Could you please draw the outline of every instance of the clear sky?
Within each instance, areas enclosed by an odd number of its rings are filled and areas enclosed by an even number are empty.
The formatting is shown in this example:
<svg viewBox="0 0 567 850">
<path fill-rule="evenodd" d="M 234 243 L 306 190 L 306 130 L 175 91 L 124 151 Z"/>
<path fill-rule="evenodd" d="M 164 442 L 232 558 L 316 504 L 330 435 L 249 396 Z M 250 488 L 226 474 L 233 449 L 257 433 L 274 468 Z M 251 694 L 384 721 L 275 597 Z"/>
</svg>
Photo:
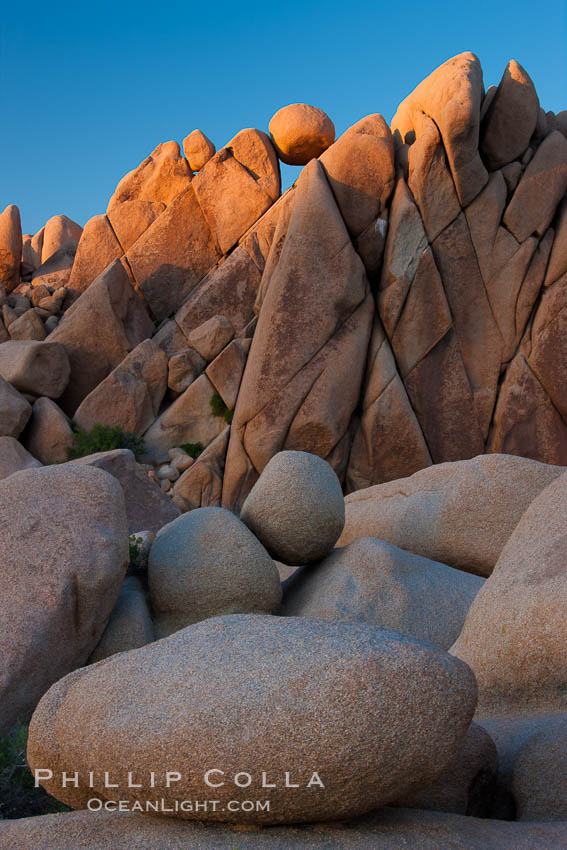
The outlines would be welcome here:
<svg viewBox="0 0 567 850">
<path fill-rule="evenodd" d="M 0 23 L 0 206 L 15 202 L 20 207 L 24 232 L 35 232 L 51 216 L 62 212 L 83 225 L 91 216 L 103 212 L 117 182 L 164 140 L 182 140 L 193 128 L 201 128 L 220 148 L 241 128 L 254 126 L 265 130 L 274 111 L 291 102 L 308 102 L 326 110 L 335 123 L 337 135 L 364 115 L 380 111 L 389 122 L 399 102 L 438 65 L 455 54 L 471 49 L 481 58 L 486 86 L 497 83 L 509 58 L 519 60 L 534 80 L 543 108 L 557 112 L 567 108 L 567 17 L 565 0 L 498 2 L 382 2 L 366 0 L 283 2 L 136 2 L 34 2 L 4 4 Z M 288 168 L 283 178 L 287 186 L 295 177 Z"/>
</svg>

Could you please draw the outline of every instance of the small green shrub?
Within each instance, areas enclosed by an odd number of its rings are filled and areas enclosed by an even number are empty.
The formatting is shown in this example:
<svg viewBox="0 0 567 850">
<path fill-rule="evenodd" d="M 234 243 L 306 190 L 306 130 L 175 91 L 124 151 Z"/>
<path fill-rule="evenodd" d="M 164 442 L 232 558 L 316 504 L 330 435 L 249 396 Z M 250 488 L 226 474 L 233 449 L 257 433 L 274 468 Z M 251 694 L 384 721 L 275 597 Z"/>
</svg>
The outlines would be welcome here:
<svg viewBox="0 0 567 850">
<path fill-rule="evenodd" d="M 210 404 L 211 410 L 214 416 L 224 416 L 227 408 L 222 398 L 218 392 L 212 395 L 210 400 Z"/>
<path fill-rule="evenodd" d="M 0 819 L 13 819 L 46 814 L 71 811 L 71 809 L 53 798 L 42 787 L 34 788 L 34 778 L 27 764 L 26 755 L 28 726 L 20 723 L 14 726 L 9 732 L 0 736 Z"/>
<path fill-rule="evenodd" d="M 74 431 L 74 445 L 68 451 L 68 456 L 70 460 L 84 457 L 99 452 L 109 451 L 117 449 L 130 449 L 138 460 L 144 455 L 145 451 L 144 439 L 132 433 L 125 433 L 119 426 L 113 427 L 96 423 L 90 431 L 77 427 Z"/>
<path fill-rule="evenodd" d="M 203 445 L 199 442 L 195 443 L 189 443 L 181 444 L 179 448 L 186 452 L 190 456 L 195 459 L 202 453 L 204 449 Z"/>
<path fill-rule="evenodd" d="M 143 541 L 141 537 L 136 537 L 135 533 L 129 536 L 129 570 L 136 571 L 143 569 L 145 562 L 145 555 L 143 547 Z"/>
<path fill-rule="evenodd" d="M 234 413 L 234 411 L 227 408 L 223 414 L 225 422 L 228 424 L 231 424 L 233 419 Z"/>
</svg>

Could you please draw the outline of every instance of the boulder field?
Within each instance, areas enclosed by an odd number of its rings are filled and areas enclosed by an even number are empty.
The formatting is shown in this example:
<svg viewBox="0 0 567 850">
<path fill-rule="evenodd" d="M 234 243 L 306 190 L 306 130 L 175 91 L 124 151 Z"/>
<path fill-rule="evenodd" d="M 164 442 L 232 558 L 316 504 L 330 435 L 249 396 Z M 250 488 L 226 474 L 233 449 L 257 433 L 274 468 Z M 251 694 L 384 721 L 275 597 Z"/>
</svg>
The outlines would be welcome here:
<svg viewBox="0 0 567 850">
<path fill-rule="evenodd" d="M 512 59 L 497 86 L 485 87 L 478 57 L 464 52 L 438 68 L 401 103 L 389 127 L 379 112 L 366 116 L 337 137 L 332 119 L 316 106 L 295 103 L 277 110 L 266 130 L 244 129 L 220 149 L 200 130 L 162 144 L 118 183 L 105 211 L 81 227 L 63 215 L 53 216 L 36 235 L 22 234 L 17 206 L 0 213 L 0 847 L 10 850 L 169 848 L 369 848 L 563 848 L 567 846 L 567 332 L 567 118 L 543 110 L 528 72 Z M 22 723 L 27 731 L 27 763 L 59 814 L 6 816 L 4 798 L 20 774 L 2 760 Z M 294 185 L 281 194 L 280 162 L 300 166 Z"/>
</svg>

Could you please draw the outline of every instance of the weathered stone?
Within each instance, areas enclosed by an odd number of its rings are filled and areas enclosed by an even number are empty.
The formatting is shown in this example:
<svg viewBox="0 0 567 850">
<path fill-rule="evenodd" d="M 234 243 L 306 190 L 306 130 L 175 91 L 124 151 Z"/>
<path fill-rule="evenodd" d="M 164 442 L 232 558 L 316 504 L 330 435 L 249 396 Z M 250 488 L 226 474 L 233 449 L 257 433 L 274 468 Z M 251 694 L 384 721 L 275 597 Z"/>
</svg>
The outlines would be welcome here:
<svg viewBox="0 0 567 850">
<path fill-rule="evenodd" d="M 520 748 L 514 766 L 512 780 L 512 787 L 517 810 L 517 819 L 524 821 L 567 821 L 567 717 L 558 715 L 555 723 L 531 735 Z"/>
<path fill-rule="evenodd" d="M 86 224 L 80 239 L 69 279 L 67 285 L 74 298 L 83 293 L 88 287 L 111 263 L 122 255 L 123 251 L 112 228 L 106 215 L 98 215 L 90 219 Z"/>
<path fill-rule="evenodd" d="M 168 206 L 183 192 L 189 187 L 191 180 L 191 174 L 187 162 L 181 153 L 179 145 L 175 140 L 159 144 L 152 153 L 135 169 L 124 176 L 117 185 L 116 189 L 109 202 L 107 211 L 108 215 L 113 212 L 117 206 L 125 202 L 136 200 L 161 203 Z"/>
<path fill-rule="evenodd" d="M 14 437 L 8 436 L 0 436 L 0 480 L 7 478 L 17 472 L 27 469 L 42 466 L 42 464 L 27 451 Z"/>
<path fill-rule="evenodd" d="M 135 460 L 133 453 L 126 448 L 97 453 L 69 462 L 73 464 L 91 466 L 104 470 L 119 481 L 124 494 L 129 533 L 135 533 L 141 528 L 154 533 L 160 530 L 163 526 L 177 518 L 180 512 L 170 499 L 148 476 L 146 472 Z"/>
<path fill-rule="evenodd" d="M 533 372 L 523 352 L 520 351 L 509 365 L 500 389 L 497 405 L 494 414 L 494 422 L 487 448 L 491 452 L 499 452 L 527 457 L 539 461 L 567 466 L 567 427 L 554 402 Z M 561 288 L 567 289 L 567 274 Z"/>
<path fill-rule="evenodd" d="M 394 187 L 394 149 L 391 133 L 381 114 L 374 114 L 366 117 L 350 127 L 320 158 L 348 231 L 352 237 L 357 237 L 383 212 Z"/>
<path fill-rule="evenodd" d="M 192 348 L 186 348 L 173 355 L 169 361 L 168 366 L 168 387 L 175 392 L 182 393 L 192 384 L 203 371 L 206 365 L 206 361 Z"/>
<path fill-rule="evenodd" d="M 397 369 L 395 360 L 380 320 L 375 316 L 368 354 L 365 383 L 362 398 L 361 418 L 356 424 L 346 473 L 345 490 L 349 492 L 409 475 L 431 464 L 431 455 Z"/>
<path fill-rule="evenodd" d="M 480 109 L 483 96 L 483 82 L 481 66 L 477 57 L 471 53 L 463 53 L 447 61 L 420 83 L 417 87 L 400 105 L 391 123 L 392 131 L 402 141 L 412 142 L 416 128 L 416 119 L 423 113 L 433 120 L 439 129 L 461 206 L 467 206 L 480 191 L 489 178 L 478 151 Z"/>
<path fill-rule="evenodd" d="M 146 339 L 134 348 L 121 362 L 82 402 L 73 417 L 75 424 L 87 430 L 91 429 L 95 423 L 114 427 L 119 426 L 123 431 L 140 435 L 146 431 L 157 417 L 167 386 L 168 361 L 164 352 L 150 339 Z"/>
<path fill-rule="evenodd" d="M 217 315 L 212 317 L 189 333 L 187 339 L 189 346 L 195 350 L 208 364 L 225 348 L 232 339 L 234 335 L 234 328 L 231 322 L 226 316 L 221 315 Z"/>
<path fill-rule="evenodd" d="M 65 314 L 58 326 L 50 335 L 49 343 L 60 342 L 66 349 L 71 365 L 71 375 L 68 387 L 60 402 L 63 409 L 68 415 L 72 415 L 83 400 L 124 358 L 137 345 L 152 334 L 154 328 L 148 313 L 132 287 L 128 273 L 121 261 L 117 260 L 106 269 Z M 91 333 L 94 326 L 97 330 L 96 334 Z"/>
<path fill-rule="evenodd" d="M 439 235 L 432 245 L 433 255 L 442 280 L 466 371 L 471 385 L 478 422 L 483 438 L 487 438 L 495 402 L 503 350 L 503 340 L 494 316 L 479 269 L 478 263 L 464 213 L 461 213 L 454 222 Z"/>
<path fill-rule="evenodd" d="M 17 438 L 25 427 L 32 413 L 32 408 L 28 401 L 9 383 L 4 378 L 0 376 L 0 436 L 5 436 Z"/>
<path fill-rule="evenodd" d="M 269 131 L 277 153 L 280 160 L 289 165 L 306 165 L 313 157 L 319 157 L 335 140 L 335 127 L 328 115 L 319 108 L 302 103 L 296 103 L 279 109 L 270 120 Z"/>
<path fill-rule="evenodd" d="M 401 378 L 411 406 L 408 419 L 417 418 L 433 462 L 440 462 L 474 456 L 484 451 L 483 436 L 477 422 L 470 382 L 464 364 L 443 284 L 430 249 L 420 215 L 404 180 L 399 178 L 391 207 L 390 224 L 378 296 L 379 313 L 388 336 Z M 386 478 L 377 468 L 373 477 L 351 482 L 355 489 L 410 474 L 427 465 L 419 451 L 413 466 L 402 463 L 409 449 L 389 451 L 391 439 L 399 440 L 404 432 L 385 421 L 379 427 L 392 433 L 387 442 L 365 439 L 365 444 L 374 446 L 383 454 L 387 469 L 395 466 Z M 387 387 L 387 382 L 394 374 L 394 369 L 386 369 L 382 383 Z M 384 352 L 376 367 L 387 364 Z M 369 428 L 368 415 L 364 421 L 365 428 Z"/>
<path fill-rule="evenodd" d="M 192 184 L 187 189 L 177 196 L 164 211 L 137 240 L 127 253 L 126 257 L 135 279 L 156 318 L 163 319 L 179 308 L 196 285 L 221 255 L 214 243 L 210 228 L 196 195 Z"/>
<path fill-rule="evenodd" d="M 42 321 L 40 317 L 35 309 L 30 309 L 12 322 L 9 327 L 9 331 L 11 339 L 16 340 L 32 340 L 41 341 L 45 339 L 47 334 Z"/>
<path fill-rule="evenodd" d="M 144 434 L 147 459 L 156 462 L 166 462 L 168 458 L 168 450 L 185 443 L 200 443 L 204 446 L 208 445 L 224 428 L 226 424 L 222 416 L 214 416 L 211 409 L 211 399 L 216 391 L 204 373 L 193 382 L 183 394 L 166 409 Z"/>
<path fill-rule="evenodd" d="M 221 315 L 228 318 L 238 333 L 254 318 L 254 307 L 262 273 L 243 246 L 239 246 L 221 263 L 213 269 L 209 273 L 193 291 L 175 315 L 177 326 L 186 338 L 196 328 L 215 315 Z"/>
<path fill-rule="evenodd" d="M 110 765 L 122 799 L 200 800 L 209 796 L 203 774 L 214 764 L 224 771 L 224 785 L 214 789 L 219 805 L 216 812 L 179 812 L 181 817 L 249 823 L 291 823 L 357 816 L 434 782 L 455 757 L 470 722 L 476 701 L 474 678 L 466 666 L 448 654 L 395 633 L 360 624 L 255 615 L 235 615 L 208 619 L 144 648 L 120 654 L 102 664 L 75 672 L 55 685 L 37 708 L 30 726 L 28 753 L 29 766 L 79 772 L 79 788 L 61 788 L 61 782 L 44 780 L 44 787 L 62 801 L 84 807 L 87 797 L 110 798 L 117 790 L 102 788 L 104 765 Z M 270 812 L 221 811 L 229 800 L 259 798 L 262 777 L 253 766 L 260 764 L 270 782 Z M 127 788 L 127 771 L 146 776 L 156 769 L 155 788 Z M 174 761 L 183 778 L 166 789 L 163 764 Z M 246 788 L 237 789 L 231 776 L 248 769 L 252 778 Z M 300 786 L 292 792 L 284 787 L 284 771 Z M 315 769 L 324 787 L 308 784 Z M 94 772 L 94 789 L 86 788 L 89 769 Z"/>
<path fill-rule="evenodd" d="M 513 847 L 517 850 L 561 850 L 567 839 L 566 823 L 521 823 L 427 811 L 384 807 L 370 817 L 349 822 L 247 829 L 245 834 L 246 850 L 345 850 L 399 850 L 401 840 L 408 850 L 434 850 L 442 840 L 444 847 L 456 846 L 464 850 L 485 850 L 489 847 Z M 131 850 L 135 847 L 145 850 L 187 850 L 187 842 L 196 850 L 232 850 L 236 847 L 242 847 L 243 835 L 241 827 L 227 824 L 188 823 L 180 819 L 151 817 L 133 812 L 90 812 L 85 810 L 59 814 L 0 821 L 0 837 L 6 850 L 54 850 L 91 850 L 96 843 L 97 850 Z"/>
<path fill-rule="evenodd" d="M 166 354 L 170 358 L 187 347 L 187 341 L 185 335 L 180 328 L 174 319 L 164 320 L 159 326 L 159 328 L 153 337 L 153 340 Z"/>
<path fill-rule="evenodd" d="M 330 553 L 344 526 L 344 502 L 339 481 L 330 465 L 317 456 L 297 451 L 285 451 L 277 454 L 269 461 L 244 503 L 241 513 L 241 519 L 254 533 L 265 546 L 273 557 L 285 563 L 296 565 L 316 561 Z"/>
<path fill-rule="evenodd" d="M 507 541 L 532 501 L 563 472 L 562 468 L 512 456 L 491 454 L 458 462 L 441 464 L 425 469 L 402 481 L 395 481 L 352 493 L 345 498 L 345 527 L 337 545 L 344 546 L 360 537 L 375 537 L 412 552 L 457 568 L 486 576 L 490 575 Z"/>
<path fill-rule="evenodd" d="M 11 292 L 20 282 L 20 269 L 22 246 L 22 237 L 20 215 L 18 207 L 14 205 L 8 205 L 0 215 L 0 286 Z"/>
<path fill-rule="evenodd" d="M 230 427 L 226 427 L 208 446 L 195 461 L 191 463 L 175 483 L 173 490 L 173 501 L 183 512 L 202 507 L 217 507 L 221 506 L 222 496 L 223 476 L 230 431 Z"/>
<path fill-rule="evenodd" d="M 520 242 L 535 233 L 542 236 L 551 222 L 558 204 L 567 190 L 567 140 L 559 131 L 554 131 L 545 138 L 530 161 L 504 214 L 503 223 Z"/>
<path fill-rule="evenodd" d="M 420 211 L 426 233 L 431 243 L 461 212 L 461 207 L 446 157 L 445 151 L 439 130 L 434 121 L 424 113 L 416 112 L 413 117 L 415 128 L 415 140 L 408 150 L 408 185 Z"/>
<path fill-rule="evenodd" d="M 73 446 L 74 440 L 73 433 L 69 419 L 57 405 L 50 399 L 46 397 L 40 397 L 33 404 L 31 419 L 23 437 L 24 444 L 31 454 L 44 464 L 63 463 L 68 459 L 68 450 Z"/>
<path fill-rule="evenodd" d="M 82 227 L 64 215 L 56 215 L 49 219 L 44 226 L 41 257 L 41 263 L 43 264 L 48 260 L 65 245 L 70 242 L 77 244 L 81 238 L 82 232 Z"/>
<path fill-rule="evenodd" d="M 223 506 L 233 508 L 239 507 L 259 474 L 273 455 L 282 450 L 301 449 L 328 459 L 340 478 L 344 476 L 350 443 L 349 424 L 359 397 L 373 312 L 373 304 L 362 262 L 356 254 L 319 161 L 313 159 L 302 173 L 294 190 L 295 202 L 284 245 L 264 296 L 237 402 L 231 432 L 223 493 Z"/>
<path fill-rule="evenodd" d="M 141 582 L 136 576 L 127 576 L 124 580 L 117 600 L 111 612 L 109 620 L 99 642 L 89 658 L 89 664 L 109 657 L 119 652 L 124 652 L 144 646 L 150 643 L 154 640 L 152 624 L 144 590 Z"/>
<path fill-rule="evenodd" d="M 53 398 L 58 398 L 67 386 L 70 374 L 69 358 L 64 346 L 55 341 L 43 342 L 18 340 L 0 344 L 0 375 L 22 393 L 27 393 L 37 396 L 43 395 Z"/>
<path fill-rule="evenodd" d="M 126 252 L 166 208 L 164 203 L 134 199 L 125 201 L 114 206 L 108 213 L 108 219 L 113 230 L 123 251 Z"/>
<path fill-rule="evenodd" d="M 0 682 L 1 719 L 0 728 L 5 731 L 30 711 L 53 683 L 84 663 L 100 637 L 120 588 L 128 562 L 128 538 L 123 496 L 118 483 L 100 470 L 59 466 L 21 471 L 0 483 L 0 542 L 3 577 L 3 601 L 0 622 L 0 656 L 2 660 Z"/>
<path fill-rule="evenodd" d="M 213 157 L 216 152 L 215 144 L 200 130 L 196 129 L 190 133 L 183 141 L 183 150 L 191 171 L 197 172 Z"/>
<path fill-rule="evenodd" d="M 477 596 L 469 612 L 462 632 L 452 649 L 453 653 L 467 662 L 474 670 L 479 686 L 479 703 L 483 714 L 532 713 L 546 711 L 565 711 L 567 686 L 567 656 L 564 651 L 567 635 L 565 608 L 567 600 L 567 580 L 564 567 L 566 512 L 567 475 L 563 474 L 555 479 L 528 507 L 505 546 L 491 576 Z"/>
<path fill-rule="evenodd" d="M 458 753 L 454 761 L 433 785 L 401 799 L 397 804 L 408 808 L 449 812 L 481 818 L 490 817 L 498 771 L 498 754 L 494 743 L 488 733 L 476 723 L 472 723 L 462 742 Z"/>
<path fill-rule="evenodd" d="M 209 365 L 206 370 L 207 376 L 219 394 L 229 410 L 233 410 L 236 404 L 238 393 L 251 343 L 251 339 L 235 339 L 227 345 Z"/>
<path fill-rule="evenodd" d="M 199 621 L 226 614 L 273 613 L 281 602 L 281 590 L 278 572 L 267 551 L 242 522 L 230 512 L 217 507 L 204 507 L 184 514 L 159 532 L 150 551 L 148 567 L 148 580 L 156 637 L 162 638 Z"/>
<path fill-rule="evenodd" d="M 511 60 L 507 65 L 499 85 L 482 120 L 480 135 L 480 150 L 488 169 L 492 171 L 520 158 L 528 146 L 536 126 L 539 109 L 539 100 L 533 82 L 525 70 L 515 60 Z"/>
<path fill-rule="evenodd" d="M 565 274 L 567 274 L 567 197 L 561 203 L 558 209 L 555 230 L 555 236 L 545 277 L 545 286 L 548 286 L 557 281 Z"/>
<path fill-rule="evenodd" d="M 343 548 L 337 549 L 319 563 L 297 571 L 286 585 L 284 599 L 280 613 L 287 616 L 298 616 L 364 622 L 377 627 L 389 628 L 444 649 L 449 649 L 460 634 L 468 610 L 483 583 L 482 579 L 445 565 L 410 553 L 375 538 L 366 537 L 354 541 Z"/>
<path fill-rule="evenodd" d="M 193 184 L 199 204 L 208 222 L 221 254 L 227 253 L 252 224 L 267 210 L 280 194 L 280 181 L 279 166 L 276 153 L 268 137 L 259 130 L 247 129 L 241 131 L 200 170 L 193 180 Z"/>
<path fill-rule="evenodd" d="M 32 287 L 41 286 L 47 286 L 52 289 L 56 289 L 67 285 L 69 282 L 76 254 L 78 242 L 67 242 L 61 247 L 46 260 L 33 272 L 31 281 Z"/>
</svg>

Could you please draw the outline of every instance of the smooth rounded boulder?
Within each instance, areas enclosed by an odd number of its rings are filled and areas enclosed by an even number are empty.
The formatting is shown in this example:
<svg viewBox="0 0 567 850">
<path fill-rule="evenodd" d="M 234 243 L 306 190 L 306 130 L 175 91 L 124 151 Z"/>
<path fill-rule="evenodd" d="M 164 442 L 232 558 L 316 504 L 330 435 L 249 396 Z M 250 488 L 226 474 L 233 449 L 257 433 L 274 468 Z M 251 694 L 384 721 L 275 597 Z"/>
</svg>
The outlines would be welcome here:
<svg viewBox="0 0 567 850">
<path fill-rule="evenodd" d="M 299 565 L 319 560 L 330 553 L 344 526 L 344 502 L 340 483 L 332 467 L 325 461 L 313 454 L 296 451 L 283 451 L 275 455 L 268 463 L 242 506 L 241 519 L 254 533 L 274 558 L 286 564 Z"/>
<path fill-rule="evenodd" d="M 469 668 L 448 654 L 394 632 L 360 624 L 255 615 L 239 615 L 208 619 L 144 648 L 124 653 L 60 680 L 41 701 L 30 723 L 28 760 L 31 767 L 52 770 L 53 777 L 44 779 L 45 790 L 70 805 L 83 808 L 89 798 L 130 800 L 144 808 L 146 800 L 162 799 L 171 807 L 176 801 L 218 799 L 217 811 L 176 811 L 182 818 L 243 823 L 292 823 L 354 817 L 387 803 L 405 793 L 432 783 L 455 758 L 476 705 L 476 686 Z M 269 810 L 228 809 L 228 801 L 269 800 Z M 61 771 L 78 774 L 78 787 L 61 787 Z M 112 769 L 112 789 L 105 787 L 104 771 Z M 168 784 L 165 769 L 177 772 L 178 778 Z M 95 781 L 88 787 L 90 770 Z"/>
<path fill-rule="evenodd" d="M 448 650 L 459 635 L 470 606 L 484 582 L 478 577 L 410 553 L 377 539 L 362 538 L 334 552 L 320 563 L 299 569 L 286 584 L 284 598 L 280 613 L 285 615 L 365 622 L 373 626 L 390 628 L 443 649 Z"/>
<path fill-rule="evenodd" d="M 479 709 L 486 715 L 523 714 L 565 711 L 567 687 L 567 571 L 565 565 L 565 554 L 567 550 L 567 472 L 547 487 L 532 503 L 524 514 L 507 543 L 490 577 L 479 592 L 469 611 L 462 632 L 450 652 L 468 663 L 475 673 L 479 687 Z"/>
<path fill-rule="evenodd" d="M 279 158 L 284 163 L 290 165 L 305 165 L 313 158 L 320 156 L 335 140 L 335 127 L 328 115 L 317 107 L 302 103 L 295 103 L 282 108 L 275 113 L 269 124 L 269 132 Z"/>
<path fill-rule="evenodd" d="M 564 472 L 564 467 L 550 465 L 524 458 L 501 454 L 487 454 L 468 460 L 439 464 L 422 470 L 407 478 L 373 486 L 350 494 L 345 499 L 346 521 L 338 546 L 343 546 L 360 537 L 376 537 L 425 557 L 483 576 L 490 575 L 507 541 L 529 505 L 549 484 Z"/>
<path fill-rule="evenodd" d="M 160 638 L 201 620 L 223 614 L 252 613 L 270 613 L 276 610 L 281 600 L 281 590 L 278 570 L 267 551 L 242 522 L 230 512 L 218 507 L 204 507 L 183 514 L 160 530 L 151 548 L 148 563 L 148 579 L 156 636 Z"/>
<path fill-rule="evenodd" d="M 128 563 L 128 531 L 122 491 L 117 481 L 100 470 L 85 467 L 54 466 L 21 471 L 0 482 L 0 562 L 2 566 L 2 605 L 0 611 L 0 730 L 5 731 L 16 721 L 26 716 L 53 683 L 84 663 L 98 642 L 118 594 Z"/>
</svg>

